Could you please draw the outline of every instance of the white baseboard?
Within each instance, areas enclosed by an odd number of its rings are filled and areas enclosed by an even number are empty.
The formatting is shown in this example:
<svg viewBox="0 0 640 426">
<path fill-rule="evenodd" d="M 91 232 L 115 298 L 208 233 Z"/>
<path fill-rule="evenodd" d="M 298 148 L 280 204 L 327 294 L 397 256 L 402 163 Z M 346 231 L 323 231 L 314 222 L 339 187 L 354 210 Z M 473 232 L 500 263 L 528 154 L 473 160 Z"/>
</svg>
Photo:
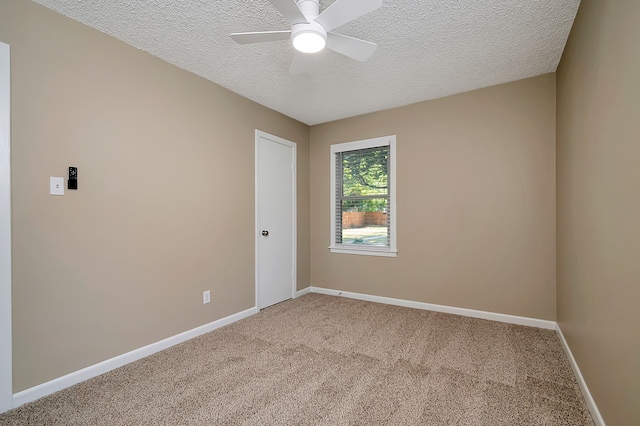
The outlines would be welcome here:
<svg viewBox="0 0 640 426">
<path fill-rule="evenodd" d="M 206 333 L 248 317 L 259 311 L 254 307 L 223 318 L 151 344 L 82 369 L 17 393 L 13 394 L 13 408 L 15 408 L 81 382 L 103 374 L 114 369 L 125 365 Z"/>
<path fill-rule="evenodd" d="M 461 308 L 447 306 L 386 297 L 321 288 L 311 286 L 309 292 L 330 295 L 399 306 L 465 316 L 501 322 L 528 326 L 552 330 L 556 330 L 556 322 L 526 317 Z"/>
<path fill-rule="evenodd" d="M 294 298 L 298 298 L 298 297 L 302 296 L 311 292 L 311 287 L 308 287 L 302 290 L 296 291 Z"/>
<path fill-rule="evenodd" d="M 556 325 L 556 330 L 566 354 L 572 367 L 586 403 L 596 426 L 605 426 L 605 423 L 600 413 L 590 392 L 578 366 L 576 361 L 564 336 L 558 323 Z"/>
</svg>

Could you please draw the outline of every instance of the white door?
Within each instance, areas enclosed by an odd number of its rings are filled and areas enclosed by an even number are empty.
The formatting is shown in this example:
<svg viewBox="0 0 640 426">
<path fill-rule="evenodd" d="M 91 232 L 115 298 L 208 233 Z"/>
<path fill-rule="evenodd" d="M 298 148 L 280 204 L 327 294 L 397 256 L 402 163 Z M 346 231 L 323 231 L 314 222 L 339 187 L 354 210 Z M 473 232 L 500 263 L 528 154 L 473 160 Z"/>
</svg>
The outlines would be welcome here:
<svg viewBox="0 0 640 426">
<path fill-rule="evenodd" d="M 10 189 L 10 53 L 9 46 L 0 42 L 0 414 L 12 408 L 12 365 L 11 332 L 11 212 Z"/>
<path fill-rule="evenodd" d="M 296 220 L 295 182 L 296 170 L 296 144 L 260 131 L 256 130 L 256 306 L 261 309 L 293 297 L 295 286 Z"/>
</svg>

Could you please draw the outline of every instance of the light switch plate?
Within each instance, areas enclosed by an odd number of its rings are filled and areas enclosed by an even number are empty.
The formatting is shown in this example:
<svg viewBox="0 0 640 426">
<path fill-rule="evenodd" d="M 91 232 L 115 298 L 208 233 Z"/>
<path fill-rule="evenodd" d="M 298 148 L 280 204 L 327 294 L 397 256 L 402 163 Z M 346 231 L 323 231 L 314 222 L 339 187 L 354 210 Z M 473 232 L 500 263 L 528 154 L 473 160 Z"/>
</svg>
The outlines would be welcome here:
<svg viewBox="0 0 640 426">
<path fill-rule="evenodd" d="M 50 177 L 50 195 L 64 195 L 64 178 L 62 177 Z"/>
</svg>

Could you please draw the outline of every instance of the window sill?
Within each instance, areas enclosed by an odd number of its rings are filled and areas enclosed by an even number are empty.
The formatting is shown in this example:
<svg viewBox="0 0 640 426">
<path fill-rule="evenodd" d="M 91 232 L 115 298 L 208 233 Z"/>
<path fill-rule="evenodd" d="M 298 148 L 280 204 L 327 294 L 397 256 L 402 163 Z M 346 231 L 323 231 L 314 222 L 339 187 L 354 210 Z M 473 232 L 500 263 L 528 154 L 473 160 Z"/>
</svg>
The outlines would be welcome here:
<svg viewBox="0 0 640 426">
<path fill-rule="evenodd" d="M 359 247 L 355 248 L 340 246 L 329 246 L 331 253 L 345 254 L 358 255 L 374 256 L 387 257 L 397 257 L 397 250 L 392 250 L 388 248 L 374 247 Z"/>
</svg>

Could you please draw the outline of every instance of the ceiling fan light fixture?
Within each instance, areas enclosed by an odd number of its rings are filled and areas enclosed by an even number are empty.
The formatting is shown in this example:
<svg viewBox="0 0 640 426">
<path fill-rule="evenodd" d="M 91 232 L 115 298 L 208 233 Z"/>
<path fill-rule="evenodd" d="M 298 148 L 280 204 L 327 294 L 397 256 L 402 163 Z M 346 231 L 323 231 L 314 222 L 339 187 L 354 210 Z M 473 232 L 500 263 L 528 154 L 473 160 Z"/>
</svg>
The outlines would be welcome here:
<svg viewBox="0 0 640 426">
<path fill-rule="evenodd" d="M 301 52 L 306 53 L 316 53 L 324 49 L 326 45 L 326 38 L 320 33 L 313 31 L 307 31 L 296 34 L 293 38 L 293 45 L 295 49 Z"/>
<path fill-rule="evenodd" d="M 304 53 L 315 53 L 323 50 L 326 45 L 327 37 L 327 32 L 320 24 L 310 19 L 311 22 L 292 25 L 291 37 L 292 43 L 295 49 Z"/>
</svg>

